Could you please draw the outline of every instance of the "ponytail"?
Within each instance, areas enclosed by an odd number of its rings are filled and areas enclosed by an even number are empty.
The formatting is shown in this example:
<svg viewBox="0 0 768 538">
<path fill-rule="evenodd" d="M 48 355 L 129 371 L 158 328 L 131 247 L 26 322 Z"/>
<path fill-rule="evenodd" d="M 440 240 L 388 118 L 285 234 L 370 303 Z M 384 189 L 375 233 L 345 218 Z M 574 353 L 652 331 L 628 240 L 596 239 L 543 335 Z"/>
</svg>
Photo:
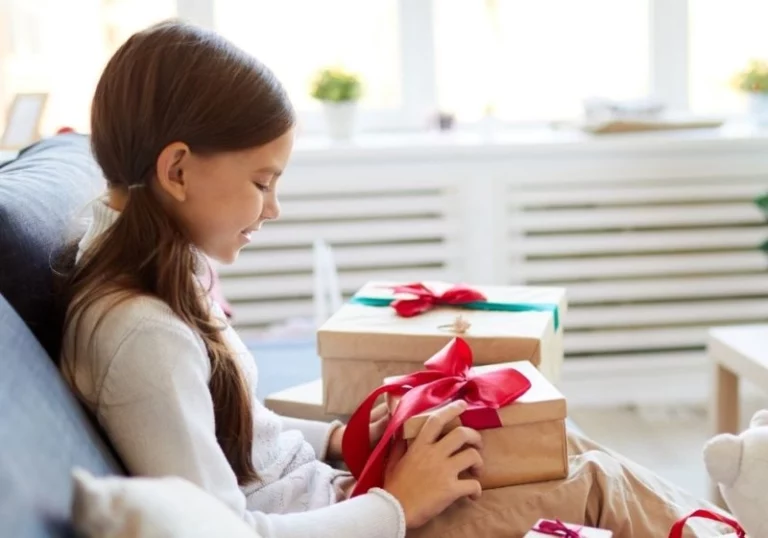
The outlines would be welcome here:
<svg viewBox="0 0 768 538">
<path fill-rule="evenodd" d="M 221 325 L 211 315 L 207 295 L 198 278 L 203 260 L 163 208 L 149 188 L 142 186 L 131 189 L 124 209 L 114 225 L 93 243 L 75 266 L 65 285 L 69 300 L 64 329 L 79 335 L 84 312 L 98 300 L 111 295 L 110 309 L 134 296 L 147 295 L 159 298 L 203 340 L 211 365 L 209 387 L 213 401 L 217 439 L 241 485 L 255 481 L 258 477 L 252 462 L 253 425 L 250 390 L 232 351 L 225 342 Z M 69 375 L 73 377 L 75 356 L 64 361 Z"/>
</svg>

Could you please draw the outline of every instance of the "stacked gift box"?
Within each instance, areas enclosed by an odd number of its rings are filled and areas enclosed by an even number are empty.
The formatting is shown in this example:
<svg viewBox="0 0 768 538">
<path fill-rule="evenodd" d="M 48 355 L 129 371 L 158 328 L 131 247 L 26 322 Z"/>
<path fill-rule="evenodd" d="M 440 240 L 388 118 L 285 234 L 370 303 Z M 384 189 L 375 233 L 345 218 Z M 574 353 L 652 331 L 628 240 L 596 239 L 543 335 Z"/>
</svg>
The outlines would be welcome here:
<svg viewBox="0 0 768 538">
<path fill-rule="evenodd" d="M 481 402 L 467 410 L 460 419 L 448 425 L 449 430 L 461 425 L 473 427 L 480 432 L 482 440 L 481 454 L 485 465 L 476 476 L 484 490 L 518 484 L 565 478 L 568 472 L 567 446 L 565 430 L 566 402 L 561 393 L 527 360 L 472 368 L 469 372 L 473 380 L 482 386 L 483 382 L 499 385 L 512 390 L 523 380 L 525 389 L 519 396 L 515 394 L 514 401 L 497 409 L 485 409 Z M 403 425 L 402 438 L 408 442 L 415 439 L 432 411 L 428 411 L 411 416 Z M 467 353 L 471 355 L 465 342 L 459 339 L 445 348 L 449 355 Z M 388 397 L 389 410 L 394 411 L 401 397 L 395 393 Z M 398 378 L 389 378 L 386 382 L 396 382 Z M 493 415 L 490 420 L 485 416 L 489 411 Z M 513 375 L 505 377 L 498 377 L 506 373 Z M 502 397 L 507 395 L 501 390 Z"/>
<path fill-rule="evenodd" d="M 536 366 L 550 382 L 556 382 L 563 359 L 563 332 L 562 323 L 566 308 L 565 291 L 560 288 L 481 286 L 464 287 L 438 282 L 404 285 L 388 282 L 371 282 L 364 287 L 320 328 L 317 335 L 318 351 L 322 364 L 323 406 L 328 414 L 351 414 L 368 394 L 390 376 L 408 374 L 422 369 L 425 361 L 455 337 L 460 336 L 470 344 L 476 366 L 526 360 Z M 451 291 L 457 289 L 458 293 L 452 295 L 461 299 L 462 291 L 477 292 L 483 299 L 454 304 L 434 304 L 434 297 L 451 296 Z M 409 302 L 417 310 L 426 303 L 429 307 L 415 313 L 409 310 Z M 400 311 L 393 307 L 394 301 L 399 301 Z"/>
<path fill-rule="evenodd" d="M 317 331 L 317 348 L 322 364 L 322 380 L 307 387 L 299 409 L 307 410 L 307 396 L 317 402 L 314 416 L 348 417 L 354 414 L 368 395 L 383 384 L 425 369 L 427 363 L 437 355 L 459 348 L 469 356 L 466 370 L 462 375 L 485 382 L 502 370 L 525 380 L 527 389 L 503 406 L 493 405 L 494 420 L 482 428 L 484 468 L 481 482 L 484 488 L 563 478 L 568 472 L 565 430 L 566 402 L 555 386 L 563 359 L 563 323 L 567 305 L 564 290 L 560 288 L 512 286 L 468 286 L 439 282 L 402 283 L 370 282 L 364 286 Z M 414 439 L 431 409 L 405 420 L 400 433 L 405 440 Z M 462 416 L 462 422 L 472 424 L 473 414 L 483 413 L 481 401 Z M 388 396 L 391 412 L 395 411 L 399 397 Z M 272 407 L 286 413 L 286 402 L 277 401 Z"/>
</svg>

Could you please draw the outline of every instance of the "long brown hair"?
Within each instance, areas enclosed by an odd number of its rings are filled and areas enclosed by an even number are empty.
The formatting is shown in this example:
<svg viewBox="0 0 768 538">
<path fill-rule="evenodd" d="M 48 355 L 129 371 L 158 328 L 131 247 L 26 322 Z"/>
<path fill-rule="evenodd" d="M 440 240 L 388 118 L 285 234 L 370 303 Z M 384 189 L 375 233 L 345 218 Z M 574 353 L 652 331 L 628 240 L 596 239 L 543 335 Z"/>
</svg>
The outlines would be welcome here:
<svg viewBox="0 0 768 538">
<path fill-rule="evenodd" d="M 211 366 L 209 386 L 214 405 L 217 440 L 242 485 L 257 479 L 252 460 L 253 426 L 250 391 L 232 352 L 224 341 L 220 325 L 212 317 L 198 278 L 200 257 L 182 229 L 163 208 L 147 184 L 154 178 L 156 160 L 163 149 L 172 142 L 185 142 L 193 153 L 206 154 L 245 149 L 263 145 L 285 134 L 295 122 L 294 111 L 281 84 L 265 66 L 215 33 L 173 20 L 153 26 L 130 37 L 110 59 L 98 83 L 93 100 L 91 116 L 91 147 L 110 188 L 128 191 L 127 203 L 114 225 L 89 248 L 65 278 L 64 287 L 67 310 L 64 327 L 78 335 L 79 327 L 69 327 L 96 302 L 112 296 L 111 308 L 135 295 L 147 295 L 159 298 L 204 341 Z"/>
</svg>

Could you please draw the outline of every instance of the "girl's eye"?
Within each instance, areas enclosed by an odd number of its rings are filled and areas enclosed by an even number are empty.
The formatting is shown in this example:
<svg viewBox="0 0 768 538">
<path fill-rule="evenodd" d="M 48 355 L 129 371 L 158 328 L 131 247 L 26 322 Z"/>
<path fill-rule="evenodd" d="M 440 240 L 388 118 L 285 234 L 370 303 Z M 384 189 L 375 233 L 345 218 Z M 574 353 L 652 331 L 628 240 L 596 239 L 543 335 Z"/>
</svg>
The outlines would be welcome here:
<svg viewBox="0 0 768 538">
<path fill-rule="evenodd" d="M 269 192 L 270 188 L 269 185 L 266 185 L 258 182 L 254 182 L 254 184 L 257 188 L 258 189 L 263 192 Z"/>
</svg>

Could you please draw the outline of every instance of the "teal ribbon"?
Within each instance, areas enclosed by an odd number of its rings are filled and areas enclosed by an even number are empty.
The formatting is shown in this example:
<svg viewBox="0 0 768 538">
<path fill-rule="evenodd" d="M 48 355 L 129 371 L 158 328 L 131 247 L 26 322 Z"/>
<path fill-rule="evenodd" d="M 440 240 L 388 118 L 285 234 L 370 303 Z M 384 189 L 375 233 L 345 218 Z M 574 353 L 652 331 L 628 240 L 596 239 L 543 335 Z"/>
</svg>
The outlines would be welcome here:
<svg viewBox="0 0 768 538">
<path fill-rule="evenodd" d="M 558 305 L 549 303 L 505 303 L 485 301 L 477 301 L 468 303 L 445 305 L 438 305 L 473 310 L 509 312 L 549 312 L 553 314 L 554 330 L 557 331 L 559 327 L 559 309 Z M 389 307 L 395 298 L 364 297 L 366 296 L 353 296 L 349 303 L 375 307 Z"/>
</svg>

